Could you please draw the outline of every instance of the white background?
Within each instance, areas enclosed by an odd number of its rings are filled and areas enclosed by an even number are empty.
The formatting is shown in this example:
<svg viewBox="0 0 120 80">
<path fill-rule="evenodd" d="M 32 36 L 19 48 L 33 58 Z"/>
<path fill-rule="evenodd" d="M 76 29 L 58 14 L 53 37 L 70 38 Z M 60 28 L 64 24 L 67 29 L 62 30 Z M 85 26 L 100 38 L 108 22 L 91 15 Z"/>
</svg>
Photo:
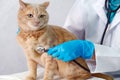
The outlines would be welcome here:
<svg viewBox="0 0 120 80">
<path fill-rule="evenodd" d="M 22 48 L 20 48 L 16 40 L 16 35 L 18 34 L 16 34 L 18 26 L 17 21 L 17 13 L 19 5 L 19 3 L 18 5 L 19 0 L 0 0 L 0 75 L 3 74 L 9 74 L 19 72 L 26 71 L 27 69 L 26 60 L 24 54 L 22 50 Z M 65 19 L 71 7 L 75 0 L 48 0 L 50 1 L 50 5 L 48 9 L 49 15 L 50 13 L 50 18 L 49 23 L 52 24 L 62 26 L 64 25 Z M 26 2 L 40 3 L 45 1 L 47 0 L 23 0 Z"/>
</svg>

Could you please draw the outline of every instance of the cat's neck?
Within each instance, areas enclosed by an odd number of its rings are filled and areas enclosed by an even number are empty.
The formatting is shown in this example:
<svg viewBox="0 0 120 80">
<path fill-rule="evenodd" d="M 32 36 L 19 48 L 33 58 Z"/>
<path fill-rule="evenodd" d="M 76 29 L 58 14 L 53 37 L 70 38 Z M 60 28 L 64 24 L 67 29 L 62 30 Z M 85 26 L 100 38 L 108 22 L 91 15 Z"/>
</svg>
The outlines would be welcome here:
<svg viewBox="0 0 120 80">
<path fill-rule="evenodd" d="M 26 31 L 21 28 L 20 27 L 20 32 L 26 34 L 33 34 L 42 33 L 47 31 L 48 26 L 45 26 L 44 28 L 37 30 L 30 30 Z"/>
<path fill-rule="evenodd" d="M 39 30 L 33 31 L 24 31 L 24 30 L 20 28 L 20 31 L 18 35 L 25 39 L 27 39 L 27 37 L 33 37 L 37 39 L 39 37 L 48 31 L 48 26 L 45 27 Z"/>
</svg>

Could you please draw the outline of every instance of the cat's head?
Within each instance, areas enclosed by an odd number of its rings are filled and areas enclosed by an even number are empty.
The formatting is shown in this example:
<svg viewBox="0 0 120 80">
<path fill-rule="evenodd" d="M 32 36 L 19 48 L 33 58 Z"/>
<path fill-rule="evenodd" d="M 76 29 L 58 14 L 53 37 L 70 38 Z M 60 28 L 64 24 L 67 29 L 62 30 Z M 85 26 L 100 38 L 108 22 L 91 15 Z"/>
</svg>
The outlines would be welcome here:
<svg viewBox="0 0 120 80">
<path fill-rule="evenodd" d="M 20 27 L 22 29 L 26 31 L 34 31 L 39 30 L 43 28 L 47 25 L 49 17 L 47 11 L 46 10 L 47 6 L 48 8 L 49 2 L 45 2 L 42 4 L 32 4 L 26 3 L 21 0 L 19 0 L 20 8 L 18 12 L 18 24 Z"/>
</svg>

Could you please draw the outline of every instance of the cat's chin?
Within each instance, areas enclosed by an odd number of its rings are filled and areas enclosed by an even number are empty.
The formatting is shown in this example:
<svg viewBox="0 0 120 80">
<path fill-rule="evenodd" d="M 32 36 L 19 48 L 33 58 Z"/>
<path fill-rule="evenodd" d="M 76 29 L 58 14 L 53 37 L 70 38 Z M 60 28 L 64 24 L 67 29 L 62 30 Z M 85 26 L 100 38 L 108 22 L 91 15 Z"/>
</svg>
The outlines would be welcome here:
<svg viewBox="0 0 120 80">
<path fill-rule="evenodd" d="M 30 27 L 30 30 L 35 31 L 41 30 L 46 27 L 44 26 L 33 26 L 35 27 Z"/>
</svg>

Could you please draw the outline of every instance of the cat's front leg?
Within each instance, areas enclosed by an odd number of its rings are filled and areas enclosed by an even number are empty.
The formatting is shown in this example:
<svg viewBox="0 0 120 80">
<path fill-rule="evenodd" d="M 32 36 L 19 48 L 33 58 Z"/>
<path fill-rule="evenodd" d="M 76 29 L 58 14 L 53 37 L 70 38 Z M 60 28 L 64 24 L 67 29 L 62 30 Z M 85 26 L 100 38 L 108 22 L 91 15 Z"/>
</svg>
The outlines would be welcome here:
<svg viewBox="0 0 120 80">
<path fill-rule="evenodd" d="M 27 56 L 27 61 L 29 72 L 28 76 L 24 79 L 26 80 L 36 80 L 37 72 L 37 63 L 28 57 Z"/>
<path fill-rule="evenodd" d="M 42 80 L 55 80 L 53 79 L 55 74 L 57 70 L 57 65 L 56 61 L 55 61 L 50 57 L 48 57 L 46 61 L 45 68 L 44 79 Z"/>
</svg>

